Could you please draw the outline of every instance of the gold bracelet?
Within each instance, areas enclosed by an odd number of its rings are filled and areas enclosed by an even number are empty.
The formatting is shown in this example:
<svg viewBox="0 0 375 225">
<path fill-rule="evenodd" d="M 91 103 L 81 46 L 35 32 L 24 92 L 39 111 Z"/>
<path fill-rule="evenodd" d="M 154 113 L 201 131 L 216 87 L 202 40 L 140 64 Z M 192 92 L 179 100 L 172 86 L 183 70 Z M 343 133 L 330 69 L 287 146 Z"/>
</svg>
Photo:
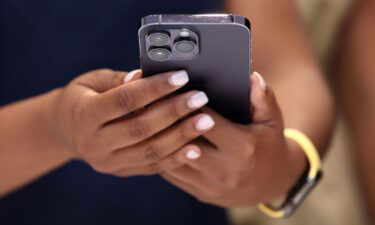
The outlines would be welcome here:
<svg viewBox="0 0 375 225">
<path fill-rule="evenodd" d="M 275 208 L 270 206 L 266 204 L 259 204 L 258 207 L 259 210 L 268 216 L 274 218 L 284 218 L 288 217 L 292 215 L 308 194 L 316 185 L 322 177 L 321 160 L 318 152 L 311 140 L 303 133 L 301 131 L 294 129 L 284 129 L 284 136 L 296 142 L 303 150 L 309 162 L 309 170 L 306 177 L 303 177 L 297 184 L 289 193 L 285 201 L 280 208 Z"/>
</svg>

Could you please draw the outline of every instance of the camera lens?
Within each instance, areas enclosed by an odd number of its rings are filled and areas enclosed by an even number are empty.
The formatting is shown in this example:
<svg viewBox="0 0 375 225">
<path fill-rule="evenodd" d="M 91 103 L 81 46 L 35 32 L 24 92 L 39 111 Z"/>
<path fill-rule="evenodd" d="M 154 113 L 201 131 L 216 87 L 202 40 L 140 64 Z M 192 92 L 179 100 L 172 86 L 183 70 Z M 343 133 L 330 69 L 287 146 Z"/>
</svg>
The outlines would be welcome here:
<svg viewBox="0 0 375 225">
<path fill-rule="evenodd" d="M 163 61 L 167 60 L 171 57 L 171 53 L 168 49 L 160 48 L 156 48 L 149 51 L 149 56 L 152 60 L 159 61 Z"/>
<path fill-rule="evenodd" d="M 186 40 L 181 40 L 183 41 L 177 41 L 179 42 L 175 43 L 174 48 L 179 52 L 184 54 L 191 53 L 196 49 L 196 44 L 194 42 Z"/>
<path fill-rule="evenodd" d="M 169 36 L 167 34 L 158 32 L 157 33 L 153 33 L 148 36 L 148 39 L 151 44 L 155 46 L 164 46 L 169 44 L 170 40 Z"/>
</svg>

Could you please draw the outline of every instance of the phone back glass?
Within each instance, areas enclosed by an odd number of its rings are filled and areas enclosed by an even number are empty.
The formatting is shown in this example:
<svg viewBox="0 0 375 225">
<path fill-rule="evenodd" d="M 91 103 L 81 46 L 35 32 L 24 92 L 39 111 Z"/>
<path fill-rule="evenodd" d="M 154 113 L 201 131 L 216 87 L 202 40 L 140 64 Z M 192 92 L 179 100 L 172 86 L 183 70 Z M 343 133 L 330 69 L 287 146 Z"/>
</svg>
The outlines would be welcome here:
<svg viewBox="0 0 375 225">
<path fill-rule="evenodd" d="M 224 15 L 153 15 L 142 18 L 142 25 L 139 31 L 139 36 L 141 63 L 141 67 L 145 76 L 153 75 L 159 73 L 169 71 L 186 70 L 189 76 L 190 82 L 182 91 L 191 90 L 200 90 L 205 92 L 210 100 L 208 106 L 234 122 L 245 124 L 249 123 L 251 110 L 250 103 L 250 84 L 249 77 L 251 70 L 251 39 L 250 24 L 246 18 L 239 16 L 222 14 Z M 148 33 L 154 30 L 167 30 L 170 29 L 188 29 L 196 32 L 199 36 L 199 52 L 194 58 L 186 60 L 180 60 L 154 61 L 149 57 L 146 47 L 146 37 Z"/>
</svg>

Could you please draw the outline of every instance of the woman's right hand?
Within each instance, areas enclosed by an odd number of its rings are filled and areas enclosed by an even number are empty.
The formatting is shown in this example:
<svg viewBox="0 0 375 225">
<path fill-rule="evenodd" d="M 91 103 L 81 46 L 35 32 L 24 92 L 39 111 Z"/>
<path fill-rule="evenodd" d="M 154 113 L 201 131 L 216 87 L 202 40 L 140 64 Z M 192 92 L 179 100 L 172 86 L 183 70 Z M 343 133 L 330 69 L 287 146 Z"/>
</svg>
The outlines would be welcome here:
<svg viewBox="0 0 375 225">
<path fill-rule="evenodd" d="M 167 96 L 185 85 L 188 81 L 188 76 L 185 71 L 169 72 L 141 79 L 141 70 L 128 73 L 104 69 L 89 72 L 78 77 L 62 90 L 55 102 L 54 125 L 58 139 L 70 152 L 72 157 L 82 159 L 92 166 L 96 171 L 119 176 L 146 175 L 157 173 L 164 170 L 168 170 L 182 166 L 189 160 L 193 160 L 199 157 L 201 152 L 193 146 L 187 145 L 192 140 L 214 127 L 214 122 L 208 114 L 199 114 L 185 118 L 185 116 L 206 104 L 208 100 L 203 92 L 194 91 L 172 96 Z"/>
</svg>

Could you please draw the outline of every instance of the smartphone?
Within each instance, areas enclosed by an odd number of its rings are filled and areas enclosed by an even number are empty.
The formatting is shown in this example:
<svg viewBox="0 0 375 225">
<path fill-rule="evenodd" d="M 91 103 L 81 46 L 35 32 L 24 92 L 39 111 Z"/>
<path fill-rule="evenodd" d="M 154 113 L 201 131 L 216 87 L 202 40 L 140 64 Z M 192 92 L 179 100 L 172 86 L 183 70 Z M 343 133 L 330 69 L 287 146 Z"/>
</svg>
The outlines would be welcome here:
<svg viewBox="0 0 375 225">
<path fill-rule="evenodd" d="M 144 76 L 149 76 L 163 72 L 169 71 L 186 70 L 189 76 L 190 82 L 180 91 L 193 90 L 205 91 L 209 99 L 208 106 L 225 117 L 237 123 L 246 124 L 250 123 L 251 114 L 250 97 L 250 86 L 249 76 L 251 72 L 251 28 L 249 20 L 243 16 L 224 14 L 211 14 L 181 15 L 166 14 L 162 15 L 150 15 L 142 18 L 139 34 L 140 62 Z"/>
</svg>

